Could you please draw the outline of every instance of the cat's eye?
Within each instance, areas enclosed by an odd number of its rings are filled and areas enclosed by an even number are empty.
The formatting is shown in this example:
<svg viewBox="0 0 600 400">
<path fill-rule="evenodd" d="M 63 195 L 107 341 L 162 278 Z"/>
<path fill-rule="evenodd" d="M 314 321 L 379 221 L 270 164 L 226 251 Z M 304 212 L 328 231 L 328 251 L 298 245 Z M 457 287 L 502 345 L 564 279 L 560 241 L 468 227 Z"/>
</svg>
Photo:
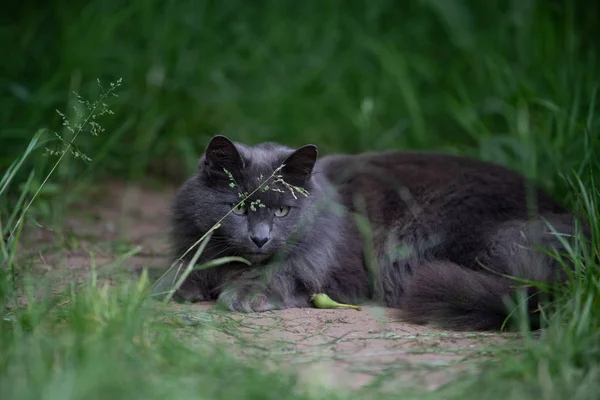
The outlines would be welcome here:
<svg viewBox="0 0 600 400">
<path fill-rule="evenodd" d="M 232 204 L 233 209 L 233 213 L 237 215 L 242 215 L 246 214 L 246 208 L 244 205 L 240 205 Z"/>
<path fill-rule="evenodd" d="M 281 206 L 276 209 L 275 210 L 274 214 L 278 217 L 282 217 L 286 216 L 289 212 L 290 211 L 290 207 L 286 206 Z"/>
</svg>

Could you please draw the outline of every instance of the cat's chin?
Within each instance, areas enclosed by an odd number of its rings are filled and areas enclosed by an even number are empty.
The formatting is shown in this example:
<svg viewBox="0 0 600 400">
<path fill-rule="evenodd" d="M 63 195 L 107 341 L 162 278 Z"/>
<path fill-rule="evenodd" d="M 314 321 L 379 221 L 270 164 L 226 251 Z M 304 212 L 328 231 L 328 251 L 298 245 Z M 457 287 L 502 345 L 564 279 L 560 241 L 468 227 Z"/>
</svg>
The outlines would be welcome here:
<svg viewBox="0 0 600 400">
<path fill-rule="evenodd" d="M 253 252 L 249 253 L 246 253 L 241 256 L 246 259 L 252 263 L 253 265 L 260 264 L 264 264 L 268 262 L 273 256 L 272 254 L 264 253 Z"/>
</svg>

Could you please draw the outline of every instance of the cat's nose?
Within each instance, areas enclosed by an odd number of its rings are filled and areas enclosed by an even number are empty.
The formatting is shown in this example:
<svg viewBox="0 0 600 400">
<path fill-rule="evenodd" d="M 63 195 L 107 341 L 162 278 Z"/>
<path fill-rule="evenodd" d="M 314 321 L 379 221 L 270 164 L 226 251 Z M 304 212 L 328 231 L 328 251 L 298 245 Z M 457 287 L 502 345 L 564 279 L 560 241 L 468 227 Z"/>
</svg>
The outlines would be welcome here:
<svg viewBox="0 0 600 400">
<path fill-rule="evenodd" d="M 259 249 L 263 247 L 271 238 L 271 227 L 264 223 L 262 223 L 255 226 L 250 232 L 250 238 Z"/>
<path fill-rule="evenodd" d="M 271 229 L 269 225 L 264 223 L 259 223 L 250 230 L 250 237 L 251 239 L 259 249 L 263 247 L 270 239 L 270 233 Z"/>
<path fill-rule="evenodd" d="M 269 237 L 267 236 L 252 236 L 251 239 L 254 242 L 258 248 L 262 248 L 269 240 Z"/>
</svg>

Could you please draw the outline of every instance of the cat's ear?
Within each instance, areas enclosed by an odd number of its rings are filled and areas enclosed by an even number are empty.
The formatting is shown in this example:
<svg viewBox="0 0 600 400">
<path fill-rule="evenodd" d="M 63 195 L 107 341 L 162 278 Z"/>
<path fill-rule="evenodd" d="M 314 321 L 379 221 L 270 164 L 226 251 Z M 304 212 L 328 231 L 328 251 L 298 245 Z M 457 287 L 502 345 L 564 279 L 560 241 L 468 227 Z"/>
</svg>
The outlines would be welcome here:
<svg viewBox="0 0 600 400">
<path fill-rule="evenodd" d="M 312 173 L 318 154 L 318 148 L 314 145 L 306 145 L 295 151 L 285 159 L 283 163 L 284 165 L 282 172 L 284 178 L 292 184 L 298 185 L 302 185 L 308 182 L 311 177 Z"/>
<path fill-rule="evenodd" d="M 243 169 L 244 163 L 234 143 L 226 137 L 221 135 L 217 135 L 212 138 L 208 144 L 205 151 L 203 163 L 207 171 L 224 173 L 224 168 L 231 172 Z"/>
</svg>

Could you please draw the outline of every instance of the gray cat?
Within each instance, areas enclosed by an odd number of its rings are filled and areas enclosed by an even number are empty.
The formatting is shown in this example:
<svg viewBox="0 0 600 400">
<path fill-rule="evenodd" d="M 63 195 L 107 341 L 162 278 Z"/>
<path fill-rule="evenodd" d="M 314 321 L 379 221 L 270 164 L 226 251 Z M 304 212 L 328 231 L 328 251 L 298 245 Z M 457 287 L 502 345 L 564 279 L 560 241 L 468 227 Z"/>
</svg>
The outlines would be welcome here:
<svg viewBox="0 0 600 400">
<path fill-rule="evenodd" d="M 191 301 L 216 300 L 231 310 L 247 312 L 310 306 L 310 294 L 323 292 L 339 302 L 356 303 L 369 299 L 400 309 L 404 320 L 415 323 L 433 323 L 444 328 L 459 330 L 488 330 L 500 328 L 510 312 L 507 301 L 520 291 L 528 296 L 533 326 L 540 324 L 535 312 L 541 294 L 533 287 L 503 275 L 544 282 L 564 280 L 566 275 L 556 260 L 536 247 L 560 248 L 558 237 L 550 232 L 547 222 L 560 233 L 573 233 L 573 216 L 543 192 L 529 187 L 521 176 L 500 166 L 451 155 L 393 151 L 355 155 L 329 155 L 317 160 L 317 147 L 308 145 L 296 150 L 274 143 L 263 143 L 252 147 L 231 141 L 223 136 L 215 136 L 208 145 L 195 174 L 178 190 L 173 203 L 171 239 L 174 260 L 182 254 L 227 213 L 231 212 L 214 233 L 200 257 L 198 264 L 225 256 L 240 256 L 251 262 L 251 266 L 237 262 L 192 272 L 176 293 L 176 298 Z M 253 195 L 232 211 L 233 206 L 254 190 Z M 189 262 L 196 249 L 182 259 Z"/>
</svg>

